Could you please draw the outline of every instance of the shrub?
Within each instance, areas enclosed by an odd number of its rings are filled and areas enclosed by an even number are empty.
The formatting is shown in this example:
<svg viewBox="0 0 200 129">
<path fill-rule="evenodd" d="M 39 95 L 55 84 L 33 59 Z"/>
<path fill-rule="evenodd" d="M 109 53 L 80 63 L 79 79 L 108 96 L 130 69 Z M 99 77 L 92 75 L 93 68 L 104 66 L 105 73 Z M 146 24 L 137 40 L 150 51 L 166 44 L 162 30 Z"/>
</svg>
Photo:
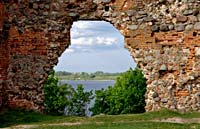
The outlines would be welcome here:
<svg viewBox="0 0 200 129">
<path fill-rule="evenodd" d="M 76 90 L 70 85 L 66 84 L 60 85 L 58 85 L 58 78 L 54 76 L 55 71 L 51 71 L 46 82 L 44 86 L 45 99 L 44 104 L 45 102 L 45 107 L 46 111 L 48 114 L 57 115 L 64 115 L 62 114 L 69 115 L 84 116 L 88 115 L 86 113 L 87 107 L 93 97 L 93 95 L 92 91 L 86 92 L 88 91 L 84 91 L 84 89 L 82 85 L 78 85 Z"/>
<path fill-rule="evenodd" d="M 88 92 L 86 91 L 84 91 L 83 85 L 79 84 L 77 87 L 77 88 L 71 100 L 71 102 L 69 106 L 68 107 L 68 113 L 69 111 L 68 115 L 82 116 L 86 116 L 87 114 L 87 112 L 86 112 L 90 103 L 90 102 L 93 98 L 93 94 L 92 90 Z"/>
<path fill-rule="evenodd" d="M 110 87 L 106 90 L 102 89 L 95 92 L 96 97 L 94 106 L 91 109 L 94 115 L 102 113 L 109 114 L 116 114 L 135 113 L 140 113 L 145 112 L 145 97 L 144 97 L 146 90 L 146 80 L 143 75 L 141 71 L 137 68 L 134 70 L 132 70 L 131 67 L 128 71 L 122 74 L 118 77 L 114 86 L 115 87 Z"/>
<path fill-rule="evenodd" d="M 46 112 L 50 114 L 56 115 L 60 115 L 64 113 L 64 110 L 66 106 L 66 104 L 67 106 L 70 102 L 69 98 L 70 99 L 74 91 L 72 87 L 71 86 L 66 84 L 58 86 L 58 78 L 54 76 L 55 71 L 51 71 L 45 84 L 44 86 L 45 102 L 44 100 L 45 108 Z"/>
</svg>

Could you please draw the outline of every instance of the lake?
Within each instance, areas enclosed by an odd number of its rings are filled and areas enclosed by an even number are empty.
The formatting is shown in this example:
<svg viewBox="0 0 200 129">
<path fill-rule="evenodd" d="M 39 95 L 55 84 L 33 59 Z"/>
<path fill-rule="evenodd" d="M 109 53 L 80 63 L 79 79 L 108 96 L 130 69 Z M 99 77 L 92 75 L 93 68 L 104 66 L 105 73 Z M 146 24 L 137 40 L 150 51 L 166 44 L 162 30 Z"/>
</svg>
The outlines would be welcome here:
<svg viewBox="0 0 200 129">
<path fill-rule="evenodd" d="M 113 86 L 115 82 L 115 80 L 62 80 L 61 79 L 60 84 L 67 84 L 65 83 L 72 85 L 74 89 L 75 87 L 75 90 L 78 84 L 83 84 L 84 90 L 87 91 L 94 90 L 92 91 L 96 90 L 100 90 L 102 88 L 107 89 L 109 85 L 110 86 Z"/>
<path fill-rule="evenodd" d="M 93 90 L 93 94 L 95 90 L 99 90 L 103 88 L 106 89 L 109 87 L 107 86 L 113 86 L 115 82 L 115 80 L 61 80 L 60 79 L 59 84 L 67 84 L 65 83 L 72 85 L 72 87 L 76 89 L 78 84 L 82 84 L 84 88 L 85 91 L 88 91 Z M 90 104 L 89 104 L 86 112 L 87 116 L 91 116 L 92 114 L 93 113 L 89 111 L 89 108 L 93 106 L 94 102 L 94 99 L 93 99 Z"/>
</svg>

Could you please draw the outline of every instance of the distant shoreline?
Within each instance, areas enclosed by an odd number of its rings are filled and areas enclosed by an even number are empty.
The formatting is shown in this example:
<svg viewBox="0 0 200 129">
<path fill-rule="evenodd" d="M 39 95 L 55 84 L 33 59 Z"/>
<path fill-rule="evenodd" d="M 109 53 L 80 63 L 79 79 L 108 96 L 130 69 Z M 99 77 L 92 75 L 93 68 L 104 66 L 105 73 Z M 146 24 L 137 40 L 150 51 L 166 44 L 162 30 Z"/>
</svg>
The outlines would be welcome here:
<svg viewBox="0 0 200 129">
<path fill-rule="evenodd" d="M 123 73 L 105 73 L 101 71 L 98 71 L 94 73 L 88 73 L 84 72 L 78 73 L 73 73 L 62 71 L 58 71 L 60 72 L 56 72 L 55 75 L 59 80 L 100 80 L 104 81 L 115 80 Z"/>
<path fill-rule="evenodd" d="M 72 80 L 60 79 L 60 81 L 117 81 L 115 80 L 89 80 L 91 79 L 83 80 Z"/>
</svg>

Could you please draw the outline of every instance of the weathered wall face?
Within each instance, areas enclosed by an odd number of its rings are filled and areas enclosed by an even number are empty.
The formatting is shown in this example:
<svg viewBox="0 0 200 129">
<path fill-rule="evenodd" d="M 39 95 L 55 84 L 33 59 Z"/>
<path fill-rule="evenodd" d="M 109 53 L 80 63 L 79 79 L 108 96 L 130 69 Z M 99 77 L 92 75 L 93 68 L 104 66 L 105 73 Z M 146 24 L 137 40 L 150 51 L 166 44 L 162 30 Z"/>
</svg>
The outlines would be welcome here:
<svg viewBox="0 0 200 129">
<path fill-rule="evenodd" d="M 70 44 L 70 29 L 73 22 L 82 19 L 106 20 L 113 24 L 125 36 L 125 46 L 130 52 L 136 62 L 143 72 L 147 80 L 146 107 L 146 111 L 159 110 L 162 106 L 174 110 L 187 111 L 189 110 L 200 111 L 200 65 L 200 4 L 198 0 L 106 0 L 50 0 L 46 1 L 40 0 L 14 0 L 12 1 L 0 1 L 0 34 L 1 38 L 0 47 L 0 101 L 11 107 L 32 109 L 42 111 L 44 98 L 42 88 L 49 71 L 53 66 L 57 64 L 58 58 L 62 53 Z"/>
<path fill-rule="evenodd" d="M 7 43 L 5 39 L 8 36 L 6 36 L 8 33 L 4 24 L 4 22 L 6 19 L 6 14 L 4 8 L 4 6 L 1 2 L 0 5 L 0 110 L 1 108 L 4 104 L 3 102 L 7 100 L 6 91 L 6 83 L 5 81 L 7 77 L 8 60 L 8 48 Z"/>
</svg>

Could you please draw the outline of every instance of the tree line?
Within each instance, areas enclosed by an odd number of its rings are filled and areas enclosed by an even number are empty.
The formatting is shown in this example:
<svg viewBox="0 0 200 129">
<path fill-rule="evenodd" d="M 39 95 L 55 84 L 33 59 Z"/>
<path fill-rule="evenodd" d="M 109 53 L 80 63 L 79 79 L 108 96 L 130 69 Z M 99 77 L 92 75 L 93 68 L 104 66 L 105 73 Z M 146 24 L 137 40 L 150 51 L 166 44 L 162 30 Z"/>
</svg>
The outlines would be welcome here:
<svg viewBox="0 0 200 129">
<path fill-rule="evenodd" d="M 96 90 L 94 93 L 92 91 L 84 91 L 83 85 L 78 85 L 76 90 L 70 85 L 66 84 L 58 85 L 58 79 L 55 75 L 55 71 L 51 71 L 48 77 L 48 79 L 44 87 L 45 99 L 45 108 L 47 113 L 57 115 L 63 115 L 63 114 L 71 116 L 86 116 L 86 112 L 89 104 L 92 99 L 95 98 L 94 106 L 89 109 L 92 111 L 93 115 L 97 115 L 102 113 L 105 114 L 115 115 L 119 114 L 136 113 L 140 113 L 145 112 L 145 100 L 146 84 L 146 80 L 143 75 L 141 71 L 137 68 L 133 70 L 130 68 L 129 70 L 123 73 L 116 79 L 116 83 L 112 86 L 107 89 Z"/>
<path fill-rule="evenodd" d="M 110 73 L 101 71 L 97 71 L 93 73 L 81 72 L 76 73 L 63 71 L 56 71 L 55 73 L 55 77 L 56 75 L 59 79 L 70 80 L 100 80 L 105 79 L 110 80 L 114 80 L 122 73 Z"/>
</svg>

